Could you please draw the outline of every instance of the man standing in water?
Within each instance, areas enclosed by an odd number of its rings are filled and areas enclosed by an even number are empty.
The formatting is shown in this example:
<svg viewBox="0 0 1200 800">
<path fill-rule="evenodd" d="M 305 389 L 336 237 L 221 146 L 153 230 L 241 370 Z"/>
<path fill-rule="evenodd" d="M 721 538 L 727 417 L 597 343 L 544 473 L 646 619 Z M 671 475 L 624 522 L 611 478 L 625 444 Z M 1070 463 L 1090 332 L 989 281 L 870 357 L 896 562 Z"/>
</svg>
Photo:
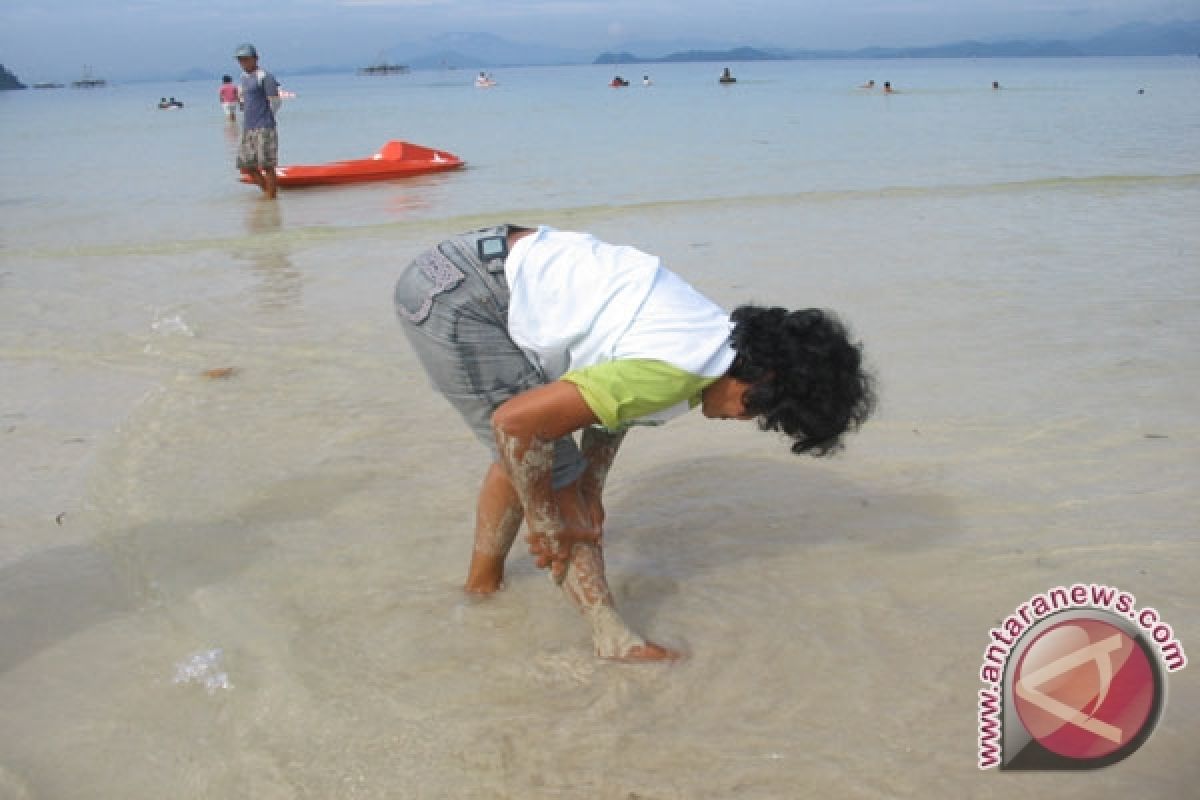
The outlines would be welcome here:
<svg viewBox="0 0 1200 800">
<path fill-rule="evenodd" d="M 474 549 L 465 588 L 474 594 L 490 594 L 501 588 L 506 557 L 524 518 L 531 552 L 591 624 L 595 652 L 599 657 L 629 661 L 672 660 L 680 654 L 638 636 L 618 615 L 607 583 L 600 542 L 604 517 L 602 495 L 607 474 L 629 426 L 659 424 L 698 405 L 710 419 L 757 420 L 759 428 L 787 434 L 792 452 L 821 456 L 839 449 L 843 432 L 859 428 L 874 407 L 872 380 L 862 367 L 860 350 L 833 313 L 742 305 L 730 315 L 661 265 L 658 258 L 630 247 L 609 245 L 588 234 L 504 225 L 457 236 L 418 256 L 398 278 L 395 308 L 411 345 L 431 380 L 494 455 L 478 497 Z"/>
<path fill-rule="evenodd" d="M 275 113 L 279 108 L 280 99 L 278 83 L 272 74 L 259 68 L 256 48 L 251 44 L 243 44 L 237 48 L 235 56 L 243 71 L 238 83 L 238 92 L 243 112 L 243 126 L 236 166 L 271 199 L 276 198 L 277 184 L 275 171 L 278 147 Z"/>
</svg>

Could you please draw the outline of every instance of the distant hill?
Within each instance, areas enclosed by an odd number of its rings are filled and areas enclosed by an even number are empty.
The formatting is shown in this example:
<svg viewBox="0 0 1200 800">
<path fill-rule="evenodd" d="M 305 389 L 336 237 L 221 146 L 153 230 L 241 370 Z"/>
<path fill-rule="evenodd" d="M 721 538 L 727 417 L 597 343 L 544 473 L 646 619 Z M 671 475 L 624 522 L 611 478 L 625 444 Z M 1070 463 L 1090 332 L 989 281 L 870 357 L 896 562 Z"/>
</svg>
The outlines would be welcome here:
<svg viewBox="0 0 1200 800">
<path fill-rule="evenodd" d="M 594 64 L 653 63 L 709 62 L 718 61 L 751 61 L 778 60 L 789 57 L 782 55 L 778 52 L 748 47 L 739 47 L 728 50 L 689 50 L 672 53 L 660 57 L 641 59 L 629 53 L 605 53 L 595 59 Z"/>
<path fill-rule="evenodd" d="M 422 55 L 407 59 L 403 62 L 412 68 L 420 70 L 439 69 L 454 69 L 465 68 L 474 69 L 486 66 L 494 66 L 489 61 L 472 56 L 467 55 L 455 50 L 441 50 L 426 53 Z"/>
<path fill-rule="evenodd" d="M 19 81 L 15 74 L 9 71 L 0 63 L 0 90 L 12 90 L 27 89 L 26 85 Z"/>
<path fill-rule="evenodd" d="M 365 54 L 358 62 L 315 65 L 288 65 L 272 62 L 272 70 L 278 77 L 348 73 L 379 60 L 410 66 L 414 70 L 476 70 L 507 67 L 582 64 L 614 64 L 843 59 L 956 58 L 1200 55 L 1200 20 L 1159 24 L 1137 23 L 1125 25 L 1090 38 L 1078 40 L 1050 40 L 964 41 L 924 47 L 875 47 L 852 50 L 825 50 L 767 46 L 725 48 L 720 41 L 688 38 L 630 41 L 597 57 L 591 52 L 526 42 L 516 42 L 488 33 L 451 33 L 396 45 L 380 53 Z M 127 82 L 187 80 L 213 81 L 229 68 L 193 67 L 182 72 L 129 75 Z M 16 89 L 21 83 L 9 72 L 0 73 L 0 85 Z"/>
<path fill-rule="evenodd" d="M 175 79 L 178 81 L 213 81 L 219 79 L 219 74 L 211 70 L 198 67 L 194 67 L 178 74 Z M 228 72 L 232 73 L 233 69 Z"/>
<path fill-rule="evenodd" d="M 1080 43 L 1089 55 L 1200 55 L 1200 19 L 1189 22 L 1177 22 L 1164 25 L 1154 25 L 1143 23 L 1134 23 L 1122 26 Z"/>
<path fill-rule="evenodd" d="M 504 67 L 509 66 L 541 66 L 586 63 L 588 56 L 585 52 L 555 46 L 513 42 L 490 33 L 450 33 L 432 37 L 422 42 L 396 46 L 385 52 L 388 58 L 416 69 Z"/>
<path fill-rule="evenodd" d="M 651 58 L 640 58 L 629 52 L 603 53 L 592 63 L 602 64 L 783 60 L 935 58 L 1073 57 L 1090 56 L 1151 56 L 1200 54 L 1200 20 L 1160 24 L 1136 23 L 1123 26 L 1090 38 L 1076 41 L 1053 40 L 1049 41 L 1017 40 L 994 42 L 968 41 L 921 47 L 875 47 L 852 50 L 821 50 L 741 47 L 727 50 L 687 50 Z"/>
</svg>

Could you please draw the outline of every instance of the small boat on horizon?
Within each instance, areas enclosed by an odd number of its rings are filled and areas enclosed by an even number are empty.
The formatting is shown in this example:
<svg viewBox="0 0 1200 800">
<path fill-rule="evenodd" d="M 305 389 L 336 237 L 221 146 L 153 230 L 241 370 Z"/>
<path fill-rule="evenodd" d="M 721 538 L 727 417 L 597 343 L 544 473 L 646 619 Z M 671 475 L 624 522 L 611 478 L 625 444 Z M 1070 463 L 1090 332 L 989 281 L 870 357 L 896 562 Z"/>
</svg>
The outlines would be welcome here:
<svg viewBox="0 0 1200 800">
<path fill-rule="evenodd" d="M 83 74 L 80 79 L 71 82 L 72 88 L 100 88 L 108 85 L 107 80 L 100 78 L 96 78 L 92 75 L 91 68 L 85 66 Z"/>
<path fill-rule="evenodd" d="M 275 168 L 279 187 L 297 187 L 387 180 L 462 168 L 465 162 L 453 154 L 399 140 L 391 140 L 370 158 L 339 161 L 321 165 L 300 165 L 282 166 Z M 253 183 L 248 176 L 242 175 L 240 179 L 243 183 Z"/>
<path fill-rule="evenodd" d="M 400 64 L 390 63 L 382 57 L 378 61 L 373 64 L 363 67 L 357 68 L 357 74 L 364 75 L 391 75 L 408 73 L 410 70 L 409 66 Z"/>
</svg>

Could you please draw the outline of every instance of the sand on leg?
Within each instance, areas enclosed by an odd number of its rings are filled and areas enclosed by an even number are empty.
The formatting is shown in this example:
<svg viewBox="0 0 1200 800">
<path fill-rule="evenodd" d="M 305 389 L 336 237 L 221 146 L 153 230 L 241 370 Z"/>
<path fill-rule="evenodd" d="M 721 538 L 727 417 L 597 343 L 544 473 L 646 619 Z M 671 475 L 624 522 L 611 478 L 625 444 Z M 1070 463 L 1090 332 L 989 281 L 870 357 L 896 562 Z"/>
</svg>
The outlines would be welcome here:
<svg viewBox="0 0 1200 800">
<path fill-rule="evenodd" d="M 598 543 L 577 542 L 573 546 L 566 573 L 561 583 L 564 593 L 587 620 L 591 628 L 595 654 L 601 658 L 632 662 L 674 660 L 682 657 L 680 653 L 646 640 L 630 628 L 617 611 L 606 577 L 602 546 Z M 559 508 L 566 524 L 576 528 L 600 527 L 602 520 L 587 518 L 595 507 L 586 502 L 580 484 L 573 484 L 555 492 Z"/>
<path fill-rule="evenodd" d="M 492 594 L 503 586 L 504 563 L 521 525 L 523 512 L 518 495 L 500 464 L 492 463 L 486 475 L 480 491 L 477 507 L 475 535 L 472 556 L 464 589 L 469 593 L 481 595 Z"/>
<path fill-rule="evenodd" d="M 595 654 L 599 657 L 612 660 L 631 662 L 676 660 L 681 657 L 681 653 L 646 640 L 631 629 L 617 612 L 606 578 L 602 550 L 598 545 L 580 543 L 574 546 L 570 564 L 562 586 L 564 593 L 584 616 L 591 626 Z"/>
</svg>

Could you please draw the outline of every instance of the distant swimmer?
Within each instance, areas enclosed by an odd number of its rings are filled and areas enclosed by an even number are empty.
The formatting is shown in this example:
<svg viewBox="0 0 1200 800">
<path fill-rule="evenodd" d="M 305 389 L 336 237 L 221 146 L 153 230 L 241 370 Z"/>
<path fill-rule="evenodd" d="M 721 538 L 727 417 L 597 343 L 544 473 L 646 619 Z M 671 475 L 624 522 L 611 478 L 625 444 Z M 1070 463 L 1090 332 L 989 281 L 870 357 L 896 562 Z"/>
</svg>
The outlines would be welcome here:
<svg viewBox="0 0 1200 800">
<path fill-rule="evenodd" d="M 622 78 L 621 76 L 617 75 L 611 81 L 609 85 L 613 88 L 627 87 L 631 83 L 627 80 Z"/>
<path fill-rule="evenodd" d="M 237 87 L 233 84 L 231 76 L 227 74 L 222 77 L 222 83 L 219 89 L 219 98 L 223 111 L 231 122 L 236 121 L 236 112 L 238 104 L 238 92 Z"/>
<path fill-rule="evenodd" d="M 725 67 L 718 81 L 723 84 L 731 84 L 736 82 L 736 78 L 732 75 L 729 67 Z"/>
<path fill-rule="evenodd" d="M 793 455 L 827 456 L 841 450 L 844 435 L 864 425 L 874 406 L 873 378 L 864 365 L 861 346 L 832 311 L 743 305 L 729 313 L 651 255 L 633 247 L 608 244 L 587 233 L 501 225 L 455 236 L 417 256 L 398 276 L 393 299 L 399 323 L 430 384 L 451 403 L 491 457 L 478 494 L 471 559 L 464 589 L 474 595 L 492 595 L 503 587 L 506 559 L 524 522 L 530 553 L 589 624 L 596 657 L 631 662 L 671 661 L 679 652 L 640 637 L 619 615 L 605 575 L 604 492 L 609 471 L 629 429 L 661 425 L 696 408 L 709 420 L 741 420 L 741 428 L 776 432 Z M 450 500 L 459 495 L 464 476 L 454 464 L 430 464 L 430 498 L 447 511 L 438 534 L 457 526 L 458 509 Z M 743 497 L 734 483 L 740 460 L 715 453 L 708 459 L 732 481 L 725 497 L 694 499 L 716 519 Z M 706 437 L 693 435 L 677 468 L 687 474 L 713 465 L 695 461 Z M 735 620 L 727 608 L 725 624 L 772 626 L 767 615 Z M 420 423 L 440 437 L 445 414 L 439 409 Z M 677 514 L 669 493 L 643 513 Z M 530 614 L 546 613 L 546 604 L 529 593 Z M 693 562 L 697 555 L 681 548 L 664 556 Z"/>
<path fill-rule="evenodd" d="M 993 81 L 992 84 L 992 89 L 995 90 L 999 90 L 1001 87 L 998 81 Z"/>
<path fill-rule="evenodd" d="M 481 71 L 475 80 L 475 86 L 478 88 L 491 88 L 497 84 L 490 74 Z"/>
<path fill-rule="evenodd" d="M 859 86 L 859 88 L 866 89 L 874 89 L 876 84 L 874 80 L 872 79 Z"/>
<path fill-rule="evenodd" d="M 885 94 L 889 94 L 896 93 L 896 90 L 893 89 L 890 81 L 885 81 L 883 90 Z"/>
<path fill-rule="evenodd" d="M 158 103 L 157 107 L 160 109 L 167 109 L 171 107 L 166 97 L 161 97 Z"/>
<path fill-rule="evenodd" d="M 644 75 L 642 81 L 643 86 L 652 86 L 652 81 L 648 75 Z"/>
</svg>

